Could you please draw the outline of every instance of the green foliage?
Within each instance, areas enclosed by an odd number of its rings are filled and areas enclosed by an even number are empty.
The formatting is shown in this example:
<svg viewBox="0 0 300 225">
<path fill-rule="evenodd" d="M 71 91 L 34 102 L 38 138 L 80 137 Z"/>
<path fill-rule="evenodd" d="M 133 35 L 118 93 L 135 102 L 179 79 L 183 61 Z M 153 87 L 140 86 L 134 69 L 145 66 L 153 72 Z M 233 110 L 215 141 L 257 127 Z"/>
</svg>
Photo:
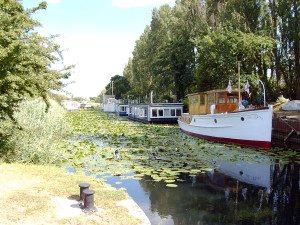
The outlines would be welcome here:
<svg viewBox="0 0 300 225">
<path fill-rule="evenodd" d="M 241 70 L 241 82 L 244 83 L 248 80 L 254 82 L 258 79 L 265 79 L 264 74 L 257 70 L 259 67 L 262 59 L 267 64 L 272 64 L 271 60 L 273 47 L 275 41 L 271 38 L 252 34 L 254 33 L 244 33 L 240 31 L 236 32 L 230 29 L 220 28 L 201 38 L 196 38 L 194 42 L 197 49 L 197 68 L 195 76 L 198 86 L 198 90 L 205 91 L 217 88 L 226 88 L 229 79 L 233 80 L 236 87 L 237 87 L 237 62 L 239 59 L 242 63 Z M 208 67 L 212 69 L 207 70 Z"/>
<path fill-rule="evenodd" d="M 64 117 L 66 112 L 56 101 L 52 100 L 49 102 L 51 106 L 46 114 L 46 105 L 41 98 L 35 98 L 33 99 L 28 99 L 20 103 L 19 107 L 19 111 L 15 112 L 13 115 L 20 127 L 16 127 L 10 120 L 0 120 L 0 140 L 1 144 L 0 151 L 0 155 L 5 162 L 16 162 L 40 164 L 46 164 L 55 162 L 60 156 L 59 151 L 56 149 L 61 137 L 64 133 L 66 127 L 65 126 Z"/>
<path fill-rule="evenodd" d="M 105 88 L 107 92 L 107 94 L 111 94 L 112 93 L 115 95 L 116 99 L 120 99 L 122 98 L 127 99 L 126 93 L 130 90 L 130 86 L 128 81 L 126 77 L 118 75 L 116 75 L 112 77 L 110 82 Z M 113 91 L 112 89 L 113 86 Z"/>
<path fill-rule="evenodd" d="M 130 58 L 124 70 L 124 76 L 127 77 L 134 92 L 142 99 L 153 90 L 159 98 L 164 95 L 174 95 L 179 99 L 183 99 L 186 94 L 205 90 L 226 87 L 229 78 L 235 81 L 237 66 L 237 61 L 241 61 L 241 75 L 242 83 L 247 79 L 251 84 L 251 92 L 255 95 L 259 94 L 257 79 L 262 80 L 266 87 L 267 95 L 270 101 L 275 101 L 278 96 L 284 93 L 292 99 L 300 97 L 300 40 L 299 36 L 300 26 L 299 12 L 300 6 L 298 1 L 271 0 L 267 1 L 263 0 L 178 0 L 173 8 L 165 5 L 153 11 L 151 24 L 145 28 L 144 32 L 137 41 L 133 53 L 133 58 Z"/>
<path fill-rule="evenodd" d="M 14 120 L 13 115 L 14 111 L 18 108 L 18 104 L 27 96 L 41 96 L 47 104 L 46 96 L 49 89 L 58 90 L 63 86 L 61 79 L 69 77 L 72 66 L 64 67 L 59 71 L 50 68 L 51 66 L 62 59 L 62 53 L 58 44 L 54 43 L 53 37 L 47 38 L 40 35 L 34 30 L 37 26 L 40 26 L 39 22 L 31 18 L 31 14 L 41 9 L 45 9 L 47 5 L 44 1 L 36 8 L 25 10 L 19 1 L 1 1 L 0 4 L 0 89 L 0 120 L 7 116 Z"/>
<path fill-rule="evenodd" d="M 48 94 L 49 98 L 53 99 L 57 101 L 59 103 L 63 100 L 67 100 L 70 98 L 62 94 L 57 94 L 52 92 L 48 92 Z"/>
</svg>

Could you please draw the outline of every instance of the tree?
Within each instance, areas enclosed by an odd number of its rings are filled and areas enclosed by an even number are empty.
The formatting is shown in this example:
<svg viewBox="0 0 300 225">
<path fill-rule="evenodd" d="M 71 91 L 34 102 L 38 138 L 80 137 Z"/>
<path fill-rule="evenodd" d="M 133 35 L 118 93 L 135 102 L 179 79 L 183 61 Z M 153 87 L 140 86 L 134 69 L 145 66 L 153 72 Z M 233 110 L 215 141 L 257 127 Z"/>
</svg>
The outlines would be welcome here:
<svg viewBox="0 0 300 225">
<path fill-rule="evenodd" d="M 123 76 L 128 80 L 130 84 L 133 84 L 134 82 L 134 76 L 132 70 L 132 60 L 131 56 L 128 60 L 128 62 L 125 66 L 124 70 L 123 71 Z"/>
<path fill-rule="evenodd" d="M 116 99 L 123 99 L 121 98 L 127 99 L 126 93 L 131 90 L 129 82 L 124 76 L 116 75 L 112 77 L 109 84 L 107 84 L 105 88 L 107 92 L 107 94 L 111 94 L 112 93 L 114 94 Z M 113 87 L 113 91 L 112 89 Z"/>
<path fill-rule="evenodd" d="M 171 95 L 179 99 L 183 99 L 194 83 L 194 77 L 193 73 L 194 67 L 194 60 L 195 54 L 194 49 L 194 44 L 191 40 L 198 35 L 201 35 L 207 32 L 208 27 L 205 21 L 205 9 L 203 5 L 198 3 L 196 0 L 190 1 L 183 0 L 181 1 L 177 1 L 175 7 L 171 9 L 169 6 L 163 6 L 158 9 L 160 10 L 154 10 L 151 25 L 151 31 L 149 35 L 150 49 L 150 55 L 152 55 L 151 66 L 151 70 L 154 77 L 153 88 L 158 95 L 162 96 Z"/>
<path fill-rule="evenodd" d="M 205 91 L 217 88 L 225 88 L 227 85 L 229 79 L 230 79 L 237 83 L 237 78 L 236 74 L 237 68 L 237 61 L 242 61 L 241 73 L 242 83 L 248 80 L 253 83 L 259 79 L 260 79 L 268 83 L 267 72 L 261 71 L 260 72 L 261 64 L 271 64 L 273 46 L 275 41 L 271 38 L 253 34 L 254 33 L 246 33 L 239 31 L 234 31 L 231 29 L 221 28 L 221 27 L 203 38 L 195 39 L 195 44 L 197 48 L 197 65 L 196 76 L 198 88 L 201 91 Z"/>
<path fill-rule="evenodd" d="M 25 10 L 19 1 L 15 0 L 10 1 L 0 1 L 0 90 L 0 118 L 2 119 L 7 116 L 13 120 L 13 114 L 22 100 L 28 96 L 41 96 L 49 106 L 47 98 L 47 93 L 50 89 L 59 90 L 63 85 L 61 78 L 67 79 L 70 75 L 70 70 L 74 66 L 64 66 L 60 71 L 50 68 L 53 64 L 62 60 L 62 52 L 59 45 L 54 42 L 54 37 L 45 38 L 33 30 L 41 24 L 39 22 L 31 18 L 32 14 L 41 9 L 46 9 L 47 5 L 46 2 L 42 2 L 36 7 L 31 9 Z"/>
<path fill-rule="evenodd" d="M 177 0 L 174 7 L 163 6 L 158 9 L 154 9 L 150 26 L 147 26 L 144 32 L 136 43 L 132 60 L 129 61 L 123 74 L 128 78 L 135 92 L 142 97 L 148 95 L 150 91 L 154 90 L 156 95 L 174 95 L 179 99 L 192 92 L 224 87 L 227 83 L 229 78 L 235 77 L 238 60 L 242 62 L 242 80 L 246 79 L 256 83 L 257 79 L 261 79 L 265 84 L 269 99 L 273 101 L 281 94 L 286 93 L 291 99 L 300 98 L 300 41 L 299 0 L 279 0 Z"/>
</svg>

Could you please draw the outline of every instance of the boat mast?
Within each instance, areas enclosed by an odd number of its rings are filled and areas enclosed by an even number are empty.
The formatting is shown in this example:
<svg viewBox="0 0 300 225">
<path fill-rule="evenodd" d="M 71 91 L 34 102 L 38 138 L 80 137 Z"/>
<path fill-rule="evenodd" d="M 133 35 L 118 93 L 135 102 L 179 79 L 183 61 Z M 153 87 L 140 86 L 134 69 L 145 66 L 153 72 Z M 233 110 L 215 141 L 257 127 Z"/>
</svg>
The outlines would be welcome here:
<svg viewBox="0 0 300 225">
<path fill-rule="evenodd" d="M 238 93 L 239 105 L 240 107 L 241 100 L 240 85 L 240 67 L 241 61 L 238 61 Z"/>
</svg>

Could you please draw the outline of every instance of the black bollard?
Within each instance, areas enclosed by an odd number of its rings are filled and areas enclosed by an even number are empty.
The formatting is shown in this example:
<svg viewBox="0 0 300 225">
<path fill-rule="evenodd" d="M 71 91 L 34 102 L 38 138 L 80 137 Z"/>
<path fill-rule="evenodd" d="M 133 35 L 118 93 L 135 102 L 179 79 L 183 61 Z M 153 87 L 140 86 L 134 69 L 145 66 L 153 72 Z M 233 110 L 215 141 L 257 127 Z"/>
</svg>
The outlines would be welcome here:
<svg viewBox="0 0 300 225">
<path fill-rule="evenodd" d="M 80 200 L 79 198 L 80 201 L 84 199 L 83 192 L 85 190 L 89 188 L 90 186 L 90 184 L 86 183 L 81 183 L 80 185 L 79 183 L 80 191 Z"/>
<path fill-rule="evenodd" d="M 94 190 L 86 189 L 83 191 L 84 195 L 84 207 L 83 207 L 86 212 L 96 212 L 97 210 L 95 206 L 94 205 L 94 195 L 95 191 Z"/>
</svg>

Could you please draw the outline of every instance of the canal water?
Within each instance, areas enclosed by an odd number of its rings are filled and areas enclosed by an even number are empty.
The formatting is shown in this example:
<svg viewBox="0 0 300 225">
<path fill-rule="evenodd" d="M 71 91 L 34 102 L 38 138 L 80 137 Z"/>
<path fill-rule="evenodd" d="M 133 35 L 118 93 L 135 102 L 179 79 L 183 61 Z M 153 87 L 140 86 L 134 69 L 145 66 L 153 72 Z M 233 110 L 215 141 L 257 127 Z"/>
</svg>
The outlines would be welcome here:
<svg viewBox="0 0 300 225">
<path fill-rule="evenodd" d="M 82 168 L 88 173 L 96 174 L 99 179 L 104 179 L 108 183 L 117 188 L 125 188 L 127 193 L 131 196 L 145 213 L 153 225 L 287 225 L 300 225 L 299 167 L 300 162 L 299 151 L 275 148 L 268 151 L 242 148 L 230 145 L 222 145 L 201 140 L 182 133 L 176 126 L 166 126 L 146 125 L 134 122 L 120 120 L 112 116 L 108 117 L 98 113 L 83 114 L 79 112 L 71 115 L 76 119 L 77 128 L 72 141 L 66 143 L 66 152 L 70 155 L 66 155 L 66 167 L 77 169 Z"/>
<path fill-rule="evenodd" d="M 233 163 L 219 161 L 215 163 L 220 165 L 219 169 L 215 169 L 211 171 L 200 172 L 194 176 L 190 176 L 187 174 L 182 174 L 182 182 L 177 183 L 179 187 L 173 188 L 166 187 L 165 183 L 152 181 L 151 177 L 146 176 L 139 180 L 126 179 L 122 180 L 117 176 L 108 178 L 107 182 L 117 188 L 126 188 L 127 192 L 137 203 L 142 209 L 148 217 L 152 224 L 177 225 L 222 225 L 232 224 L 249 225 L 279 225 L 283 224 L 290 225 L 300 225 L 299 172 L 299 165 L 291 163 L 282 165 L 279 163 L 274 162 L 270 165 L 260 164 L 249 164 L 240 160 Z"/>
</svg>

